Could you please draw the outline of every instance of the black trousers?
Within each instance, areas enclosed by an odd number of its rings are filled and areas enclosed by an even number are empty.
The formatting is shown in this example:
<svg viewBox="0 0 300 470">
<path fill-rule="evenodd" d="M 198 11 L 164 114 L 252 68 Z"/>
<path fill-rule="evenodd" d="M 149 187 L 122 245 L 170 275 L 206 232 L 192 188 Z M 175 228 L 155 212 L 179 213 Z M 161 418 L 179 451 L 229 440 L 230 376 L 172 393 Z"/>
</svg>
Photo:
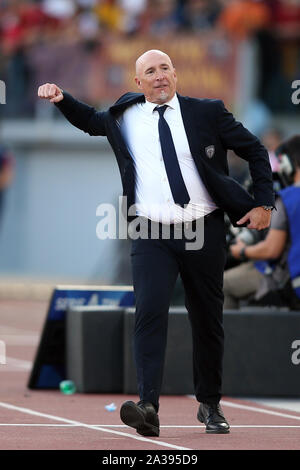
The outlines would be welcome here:
<svg viewBox="0 0 300 470">
<path fill-rule="evenodd" d="M 219 208 L 204 218 L 204 243 L 201 249 L 193 250 L 187 249 L 186 243 L 191 241 L 184 236 L 180 239 L 175 238 L 176 226 L 171 226 L 170 239 L 162 239 L 160 230 L 160 239 L 137 239 L 132 241 L 132 249 L 131 253 L 134 289 L 136 298 L 136 305 L 134 339 L 134 351 L 140 399 L 151 402 L 158 408 L 163 372 L 167 337 L 168 315 L 171 296 L 178 274 L 180 274 L 185 292 L 185 302 L 192 330 L 193 352 L 193 371 L 195 394 L 198 401 L 209 403 L 218 403 L 221 397 L 222 369 L 224 342 L 224 335 L 222 322 L 223 312 L 223 276 L 226 259 L 226 245 L 224 219 L 224 213 Z"/>
</svg>

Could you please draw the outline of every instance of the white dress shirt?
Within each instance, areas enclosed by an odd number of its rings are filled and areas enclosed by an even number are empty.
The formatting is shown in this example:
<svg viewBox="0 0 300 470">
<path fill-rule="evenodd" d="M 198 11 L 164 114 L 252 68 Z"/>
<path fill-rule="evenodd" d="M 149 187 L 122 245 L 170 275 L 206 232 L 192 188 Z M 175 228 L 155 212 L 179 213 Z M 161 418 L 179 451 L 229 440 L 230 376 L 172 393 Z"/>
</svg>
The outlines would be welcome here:
<svg viewBox="0 0 300 470">
<path fill-rule="evenodd" d="M 134 161 L 136 173 L 135 201 L 137 214 L 155 221 L 167 224 L 191 221 L 204 216 L 217 208 L 204 186 L 194 162 L 189 146 L 183 122 L 177 94 L 167 103 L 168 107 L 164 113 L 164 117 L 170 128 L 183 178 L 190 197 L 190 203 L 184 208 L 174 203 L 164 163 L 159 137 L 158 125 L 159 117 L 158 111 L 154 111 L 157 104 L 149 102 L 135 104 L 125 110 L 119 124 L 129 151 Z"/>
</svg>

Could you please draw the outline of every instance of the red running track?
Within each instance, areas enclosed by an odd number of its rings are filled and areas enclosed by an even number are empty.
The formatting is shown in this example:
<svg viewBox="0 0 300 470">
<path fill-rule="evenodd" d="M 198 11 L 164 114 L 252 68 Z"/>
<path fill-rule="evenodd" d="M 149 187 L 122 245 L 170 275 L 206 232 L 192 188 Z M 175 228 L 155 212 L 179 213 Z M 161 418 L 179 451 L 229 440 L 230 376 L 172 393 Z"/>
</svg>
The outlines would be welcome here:
<svg viewBox="0 0 300 470">
<path fill-rule="evenodd" d="M 46 391 L 28 390 L 26 386 L 44 320 L 46 305 L 40 302 L 1 302 L 0 314 L 1 333 L 7 342 L 7 364 L 0 367 L 0 450 L 24 450 L 161 450 L 239 450 L 291 450 L 300 448 L 300 413 L 272 408 L 236 398 L 224 397 L 222 403 L 223 411 L 231 426 L 231 433 L 227 435 L 206 435 L 204 426 L 198 422 L 196 417 L 198 405 L 194 397 L 180 396 L 161 396 L 160 413 L 161 432 L 159 438 L 146 438 L 138 435 L 135 430 L 123 425 L 119 417 L 120 405 L 127 399 L 138 400 L 138 396 L 131 396 L 107 394 L 84 394 L 64 395 L 57 391 Z M 110 412 L 104 407 L 113 402 L 117 405 L 116 411 Z"/>
</svg>

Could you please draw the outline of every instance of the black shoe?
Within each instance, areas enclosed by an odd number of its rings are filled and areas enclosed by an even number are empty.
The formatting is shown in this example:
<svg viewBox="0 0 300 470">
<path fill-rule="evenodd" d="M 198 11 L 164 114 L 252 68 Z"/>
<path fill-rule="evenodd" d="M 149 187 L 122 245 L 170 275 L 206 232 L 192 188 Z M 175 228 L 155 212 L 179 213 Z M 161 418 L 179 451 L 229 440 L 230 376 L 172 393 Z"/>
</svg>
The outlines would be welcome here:
<svg viewBox="0 0 300 470">
<path fill-rule="evenodd" d="M 138 433 L 144 436 L 159 436 L 159 420 L 158 415 L 154 406 L 152 403 L 145 402 L 141 401 L 136 404 L 131 401 L 127 401 L 121 406 L 120 413 L 120 417 L 123 423 L 131 427 L 135 428 Z"/>
<path fill-rule="evenodd" d="M 200 404 L 197 416 L 198 420 L 206 425 L 206 433 L 230 433 L 230 427 L 223 414 L 220 404 L 212 404 L 200 403 Z"/>
</svg>

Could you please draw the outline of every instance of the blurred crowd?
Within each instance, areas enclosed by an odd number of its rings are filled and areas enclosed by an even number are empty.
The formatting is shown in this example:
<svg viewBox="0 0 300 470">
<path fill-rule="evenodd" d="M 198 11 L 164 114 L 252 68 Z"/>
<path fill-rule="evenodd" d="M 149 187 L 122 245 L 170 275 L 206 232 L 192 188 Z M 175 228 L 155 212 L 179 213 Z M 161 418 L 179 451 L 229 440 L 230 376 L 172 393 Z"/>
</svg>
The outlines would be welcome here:
<svg viewBox="0 0 300 470">
<path fill-rule="evenodd" d="M 1 49 L 4 54 L 12 54 L 17 47 L 28 45 L 35 41 L 66 41 L 98 39 L 105 32 L 128 34 L 148 33 L 165 34 L 171 31 L 187 30 L 196 32 L 200 30 L 207 30 L 218 27 L 224 28 L 228 35 L 238 39 L 244 38 L 262 29 L 270 31 L 281 37 L 292 39 L 299 36 L 300 27 L 300 0 L 150 0 L 0 0 L 0 11 Z"/>
<path fill-rule="evenodd" d="M 278 37 L 292 40 L 299 37 L 300 27 L 300 0 L 138 0 L 0 0 L 0 26 L 2 54 L 7 55 L 14 53 L 18 48 L 27 46 L 37 41 L 69 41 L 101 39 L 101 35 L 105 32 L 111 32 L 115 34 L 165 34 L 184 30 L 196 32 L 216 28 L 222 28 L 231 38 L 242 39 L 250 36 L 261 30 L 269 31 Z"/>
<path fill-rule="evenodd" d="M 15 102 L 19 104 L 27 90 L 30 67 L 27 60 L 27 54 L 34 45 L 53 44 L 83 44 L 87 52 L 96 49 L 108 35 L 126 36 L 145 35 L 163 36 L 170 34 L 191 33 L 222 34 L 231 41 L 239 41 L 254 37 L 258 46 L 258 61 L 259 81 L 257 92 L 258 99 L 262 99 L 272 111 L 286 112 L 295 111 L 287 101 L 283 90 L 290 86 L 291 81 L 299 78 L 300 68 L 299 42 L 300 38 L 300 0 L 137 0 L 0 0 L 0 78 L 5 80 L 14 91 Z M 20 106 L 16 109 L 12 102 L 12 108 L 7 107 L 8 116 L 22 114 Z M 281 97 L 278 97 L 278 86 L 281 90 Z"/>
<path fill-rule="evenodd" d="M 271 110 L 277 112 L 295 112 L 283 90 L 290 90 L 290 83 L 299 77 L 300 71 L 300 0 L 136 0 L 0 0 L 0 78 L 6 81 L 11 98 L 6 109 L 8 117 L 31 113 L 25 106 L 19 106 L 27 92 L 32 65 L 28 59 L 32 46 L 47 44 L 56 45 L 78 44 L 83 45 L 87 54 L 101 46 L 101 42 L 108 36 L 130 37 L 140 35 L 161 36 L 184 33 L 199 34 L 221 34 L 230 41 L 240 41 L 254 38 L 257 44 L 257 69 L 259 77 L 257 88 L 257 98 L 263 101 Z M 279 86 L 282 92 L 278 97 Z"/>
</svg>

